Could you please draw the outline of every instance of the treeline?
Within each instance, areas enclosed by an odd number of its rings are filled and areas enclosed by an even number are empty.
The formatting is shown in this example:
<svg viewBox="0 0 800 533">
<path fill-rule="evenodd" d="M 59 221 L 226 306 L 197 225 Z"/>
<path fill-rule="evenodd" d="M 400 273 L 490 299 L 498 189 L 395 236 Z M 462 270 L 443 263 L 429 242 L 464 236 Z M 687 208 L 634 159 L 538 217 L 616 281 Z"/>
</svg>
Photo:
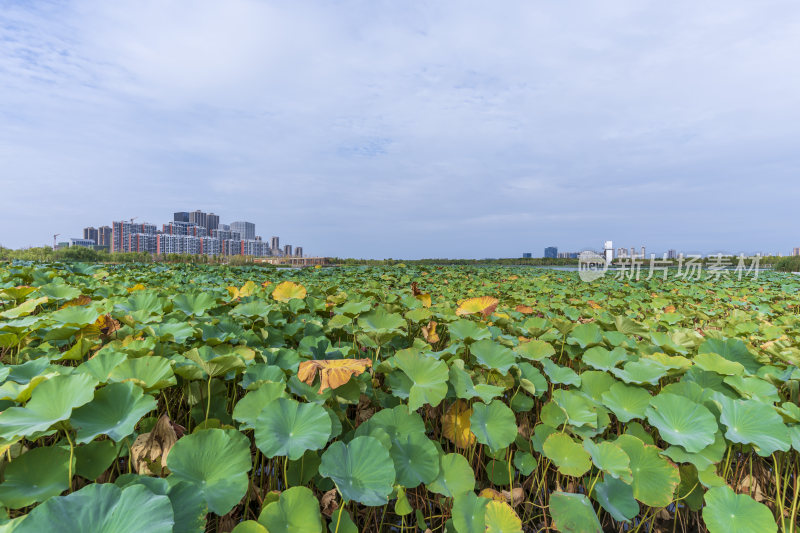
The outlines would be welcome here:
<svg viewBox="0 0 800 533">
<path fill-rule="evenodd" d="M 255 263 L 253 256 L 214 256 L 187 254 L 172 254 L 156 255 L 145 252 L 109 252 L 82 247 L 72 247 L 56 250 L 46 246 L 42 247 L 13 250 L 0 247 L 0 261 L 49 261 L 111 263 L 181 263 L 204 264 L 254 265 L 272 268 L 275 266 L 265 263 Z"/>
<path fill-rule="evenodd" d="M 775 270 L 783 272 L 800 272 L 800 256 L 794 256 L 790 257 L 784 257 L 777 260 L 774 266 Z"/>
</svg>

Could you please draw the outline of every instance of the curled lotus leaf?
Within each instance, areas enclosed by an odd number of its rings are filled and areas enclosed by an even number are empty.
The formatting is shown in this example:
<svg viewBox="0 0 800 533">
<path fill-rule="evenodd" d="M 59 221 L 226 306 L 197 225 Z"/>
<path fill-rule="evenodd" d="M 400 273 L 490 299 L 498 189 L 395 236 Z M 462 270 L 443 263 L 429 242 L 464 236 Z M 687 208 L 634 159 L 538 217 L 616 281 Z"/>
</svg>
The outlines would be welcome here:
<svg viewBox="0 0 800 533">
<path fill-rule="evenodd" d="M 499 303 L 499 299 L 488 296 L 482 296 L 480 297 L 471 298 L 461 301 L 456 311 L 456 316 L 462 316 L 476 314 L 480 313 L 485 318 L 495 311 Z"/>
<path fill-rule="evenodd" d="M 368 359 L 332 359 L 330 360 L 311 360 L 301 362 L 298 369 L 297 376 L 299 380 L 308 384 L 312 385 L 317 373 L 319 373 L 320 379 L 320 387 L 318 391 L 319 395 L 329 388 L 335 389 L 343 385 L 349 381 L 352 376 L 357 376 L 363 373 L 367 367 L 372 366 L 372 360 Z"/>
</svg>

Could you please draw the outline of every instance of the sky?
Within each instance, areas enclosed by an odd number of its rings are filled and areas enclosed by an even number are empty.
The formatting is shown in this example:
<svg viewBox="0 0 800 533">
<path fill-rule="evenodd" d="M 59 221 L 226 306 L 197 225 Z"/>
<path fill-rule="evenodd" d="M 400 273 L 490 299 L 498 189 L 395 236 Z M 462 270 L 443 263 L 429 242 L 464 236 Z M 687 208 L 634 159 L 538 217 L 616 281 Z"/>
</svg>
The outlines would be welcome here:
<svg viewBox="0 0 800 533">
<path fill-rule="evenodd" d="M 790 253 L 800 242 L 800 3 L 795 0 L 612 1 L 324 1 L 172 0 L 39 2 L 0 0 L 0 246 L 19 248 L 82 236 L 82 228 L 135 217 L 162 226 L 176 211 L 213 210 L 225 224 L 239 219 L 255 222 L 257 234 L 304 247 L 306 255 L 369 258 L 465 258 L 541 256 L 546 245 L 568 251 L 600 247 L 606 239 L 621 247 L 692 253 Z"/>
</svg>

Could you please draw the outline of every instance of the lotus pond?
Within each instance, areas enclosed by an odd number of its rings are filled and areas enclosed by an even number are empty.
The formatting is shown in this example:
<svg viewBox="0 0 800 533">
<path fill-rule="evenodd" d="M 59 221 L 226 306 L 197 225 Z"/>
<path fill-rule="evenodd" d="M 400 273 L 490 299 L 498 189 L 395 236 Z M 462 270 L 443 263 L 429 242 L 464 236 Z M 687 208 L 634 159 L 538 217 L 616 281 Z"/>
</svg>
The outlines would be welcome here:
<svg viewBox="0 0 800 533">
<path fill-rule="evenodd" d="M 0 531 L 68 531 L 146 532 L 235 531 L 239 533 L 398 532 L 660 531 L 761 532 L 794 531 L 798 509 L 800 430 L 800 278 L 764 272 L 756 279 L 624 281 L 609 277 L 583 284 L 576 273 L 527 268 L 415 267 L 332 268 L 285 271 L 252 267 L 16 263 L 0 265 Z"/>
</svg>

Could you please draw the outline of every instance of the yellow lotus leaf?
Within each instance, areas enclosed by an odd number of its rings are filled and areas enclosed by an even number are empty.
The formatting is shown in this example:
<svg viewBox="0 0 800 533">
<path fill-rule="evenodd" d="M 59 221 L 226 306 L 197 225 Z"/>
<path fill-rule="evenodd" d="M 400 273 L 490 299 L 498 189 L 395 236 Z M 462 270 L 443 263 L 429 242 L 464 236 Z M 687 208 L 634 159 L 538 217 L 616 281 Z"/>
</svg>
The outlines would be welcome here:
<svg viewBox="0 0 800 533">
<path fill-rule="evenodd" d="M 146 288 L 143 284 L 139 283 L 138 283 L 132 287 L 126 289 L 130 293 L 141 290 L 145 290 Z"/>
<path fill-rule="evenodd" d="M 459 448 L 466 448 L 475 442 L 476 437 L 470 430 L 470 418 L 472 414 L 472 410 L 463 400 L 459 400 L 454 403 L 442 417 L 442 434 Z"/>
<path fill-rule="evenodd" d="M 489 488 L 485 488 L 479 493 L 479 497 L 483 497 L 492 500 L 502 502 L 506 502 L 507 500 L 505 496 L 496 490 Z"/>
<path fill-rule="evenodd" d="M 260 285 L 265 288 L 273 283 L 270 281 L 265 281 Z"/>
<path fill-rule="evenodd" d="M 287 302 L 292 299 L 305 297 L 307 292 L 305 286 L 289 281 L 285 281 L 279 284 L 278 284 L 272 294 L 273 299 L 283 302 Z"/>
<path fill-rule="evenodd" d="M 320 269 L 323 267 L 320 265 L 316 265 L 315 264 L 314 269 Z"/>
<path fill-rule="evenodd" d="M 435 321 L 430 321 L 427 326 L 423 326 L 421 329 L 423 337 L 429 344 L 433 344 L 441 340 L 436 332 L 437 322 Z"/>
<path fill-rule="evenodd" d="M 592 300 L 588 300 L 587 302 L 590 307 L 594 309 L 600 309 L 601 307 L 598 303 Z"/>
<path fill-rule="evenodd" d="M 507 531 L 522 531 L 522 523 L 520 518 L 508 503 L 499 501 L 492 500 L 487 505 L 485 509 L 485 513 L 486 533 L 499 533 Z"/>
<path fill-rule="evenodd" d="M 461 302 L 456 312 L 456 315 L 461 316 L 480 313 L 485 317 L 491 314 L 496 308 L 499 303 L 497 298 L 485 296 L 467 299 Z"/>
<path fill-rule="evenodd" d="M 667 313 L 673 313 L 676 311 L 676 307 L 674 305 L 670 305 L 666 307 L 665 306 L 664 311 Z"/>
<path fill-rule="evenodd" d="M 423 306 L 427 308 L 431 307 L 432 301 L 430 294 L 426 293 L 420 293 L 422 294 L 415 295 L 415 298 L 422 302 Z"/>
<path fill-rule="evenodd" d="M 343 385 L 349 381 L 352 376 L 357 376 L 363 373 L 367 367 L 372 365 L 371 359 L 339 359 L 337 360 L 312 360 L 301 362 L 299 366 L 297 376 L 299 380 L 311 385 L 316 377 L 317 372 L 319 372 L 320 378 L 320 387 L 318 393 L 322 393 L 327 388 L 335 389 Z"/>
<path fill-rule="evenodd" d="M 515 311 L 519 312 L 523 314 L 530 314 L 534 313 L 534 309 L 532 307 L 524 305 L 517 305 L 515 309 Z"/>
<path fill-rule="evenodd" d="M 92 299 L 88 296 L 82 295 L 74 299 L 68 301 L 59 307 L 59 309 L 62 309 L 74 306 L 81 306 L 86 305 L 92 302 Z"/>
<path fill-rule="evenodd" d="M 94 325 L 105 335 L 110 335 L 119 330 L 121 326 L 119 322 L 113 318 L 110 314 L 101 315 L 95 322 Z"/>
</svg>

